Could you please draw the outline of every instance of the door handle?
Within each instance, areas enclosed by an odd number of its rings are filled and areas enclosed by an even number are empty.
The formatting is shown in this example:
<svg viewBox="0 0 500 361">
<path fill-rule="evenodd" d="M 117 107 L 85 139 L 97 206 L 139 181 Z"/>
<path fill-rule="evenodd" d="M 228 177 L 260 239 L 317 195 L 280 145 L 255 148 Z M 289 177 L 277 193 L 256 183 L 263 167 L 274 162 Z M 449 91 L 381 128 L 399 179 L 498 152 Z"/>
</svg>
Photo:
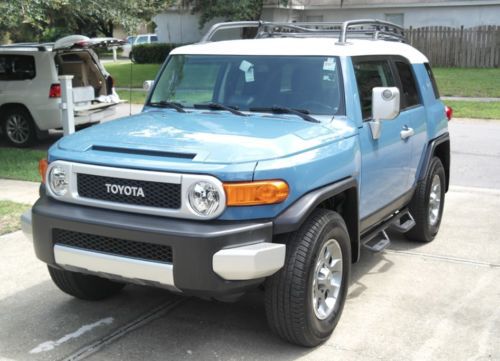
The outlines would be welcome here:
<svg viewBox="0 0 500 361">
<path fill-rule="evenodd" d="M 413 128 L 409 128 L 408 126 L 404 126 L 400 133 L 401 139 L 405 140 L 414 135 L 415 133 Z"/>
</svg>

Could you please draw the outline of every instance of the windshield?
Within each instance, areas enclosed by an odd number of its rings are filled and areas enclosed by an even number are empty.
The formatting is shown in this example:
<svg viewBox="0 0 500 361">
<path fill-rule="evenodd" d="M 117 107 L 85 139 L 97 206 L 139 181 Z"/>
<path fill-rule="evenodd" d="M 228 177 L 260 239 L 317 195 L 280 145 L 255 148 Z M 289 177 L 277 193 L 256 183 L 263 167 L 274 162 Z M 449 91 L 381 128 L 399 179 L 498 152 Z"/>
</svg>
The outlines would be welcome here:
<svg viewBox="0 0 500 361">
<path fill-rule="evenodd" d="M 216 103 L 244 111 L 259 109 L 264 110 L 274 107 L 285 107 L 320 115 L 343 115 L 343 97 L 338 57 L 304 56 L 236 56 L 190 55 L 173 55 L 169 60 L 154 88 L 149 103 L 174 102 L 186 107 L 207 103 Z"/>
</svg>

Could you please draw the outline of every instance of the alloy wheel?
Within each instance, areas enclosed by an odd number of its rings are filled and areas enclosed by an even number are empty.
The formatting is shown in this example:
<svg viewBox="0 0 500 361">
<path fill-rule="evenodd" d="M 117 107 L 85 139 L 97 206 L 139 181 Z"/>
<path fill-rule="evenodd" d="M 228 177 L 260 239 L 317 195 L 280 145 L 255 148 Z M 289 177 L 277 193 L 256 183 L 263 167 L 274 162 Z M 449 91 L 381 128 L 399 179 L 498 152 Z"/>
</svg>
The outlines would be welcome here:
<svg viewBox="0 0 500 361">
<path fill-rule="evenodd" d="M 322 247 L 318 256 L 313 277 L 312 294 L 312 302 L 314 313 L 318 319 L 323 320 L 329 317 L 333 312 L 335 308 L 341 287 L 343 270 L 342 259 L 342 253 L 339 243 L 334 239 L 329 239 Z"/>
</svg>

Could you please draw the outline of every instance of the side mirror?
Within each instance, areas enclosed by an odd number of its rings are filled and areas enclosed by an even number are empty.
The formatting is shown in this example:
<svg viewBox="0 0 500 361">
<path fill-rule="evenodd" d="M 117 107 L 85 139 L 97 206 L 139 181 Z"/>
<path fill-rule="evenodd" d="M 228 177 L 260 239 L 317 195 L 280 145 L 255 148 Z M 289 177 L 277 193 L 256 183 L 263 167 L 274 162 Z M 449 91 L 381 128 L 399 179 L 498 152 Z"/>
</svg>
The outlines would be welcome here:
<svg viewBox="0 0 500 361">
<path fill-rule="evenodd" d="M 381 120 L 392 120 L 398 116 L 400 111 L 400 93 L 398 87 L 376 87 L 372 89 L 372 120 L 370 124 L 373 139 L 379 139 L 381 131 Z"/>
<path fill-rule="evenodd" d="M 147 91 L 150 91 L 152 88 L 154 84 L 154 80 L 147 80 L 145 81 L 144 81 L 143 85 L 143 89 Z"/>
<path fill-rule="evenodd" d="M 375 87 L 372 91 L 372 120 L 391 120 L 397 117 L 400 111 L 400 93 L 398 87 Z"/>
</svg>

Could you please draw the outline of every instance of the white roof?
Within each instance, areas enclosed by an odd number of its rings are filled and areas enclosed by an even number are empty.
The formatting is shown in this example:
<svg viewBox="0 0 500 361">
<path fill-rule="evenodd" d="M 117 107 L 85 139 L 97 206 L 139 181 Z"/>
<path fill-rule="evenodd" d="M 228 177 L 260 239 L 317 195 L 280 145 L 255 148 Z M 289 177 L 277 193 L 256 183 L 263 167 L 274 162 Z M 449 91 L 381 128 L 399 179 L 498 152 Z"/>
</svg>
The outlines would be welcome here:
<svg viewBox="0 0 500 361">
<path fill-rule="evenodd" d="M 399 55 L 408 59 L 410 63 L 423 63 L 428 62 L 427 57 L 410 45 L 398 42 L 380 40 L 348 39 L 348 44 L 344 45 L 337 44 L 337 38 L 311 38 L 270 38 L 237 40 L 210 42 L 190 45 L 179 47 L 173 50 L 170 54 L 215 55 L 284 55 L 301 56 L 299 55 L 324 56 L 350 56 L 373 55 Z"/>
</svg>

